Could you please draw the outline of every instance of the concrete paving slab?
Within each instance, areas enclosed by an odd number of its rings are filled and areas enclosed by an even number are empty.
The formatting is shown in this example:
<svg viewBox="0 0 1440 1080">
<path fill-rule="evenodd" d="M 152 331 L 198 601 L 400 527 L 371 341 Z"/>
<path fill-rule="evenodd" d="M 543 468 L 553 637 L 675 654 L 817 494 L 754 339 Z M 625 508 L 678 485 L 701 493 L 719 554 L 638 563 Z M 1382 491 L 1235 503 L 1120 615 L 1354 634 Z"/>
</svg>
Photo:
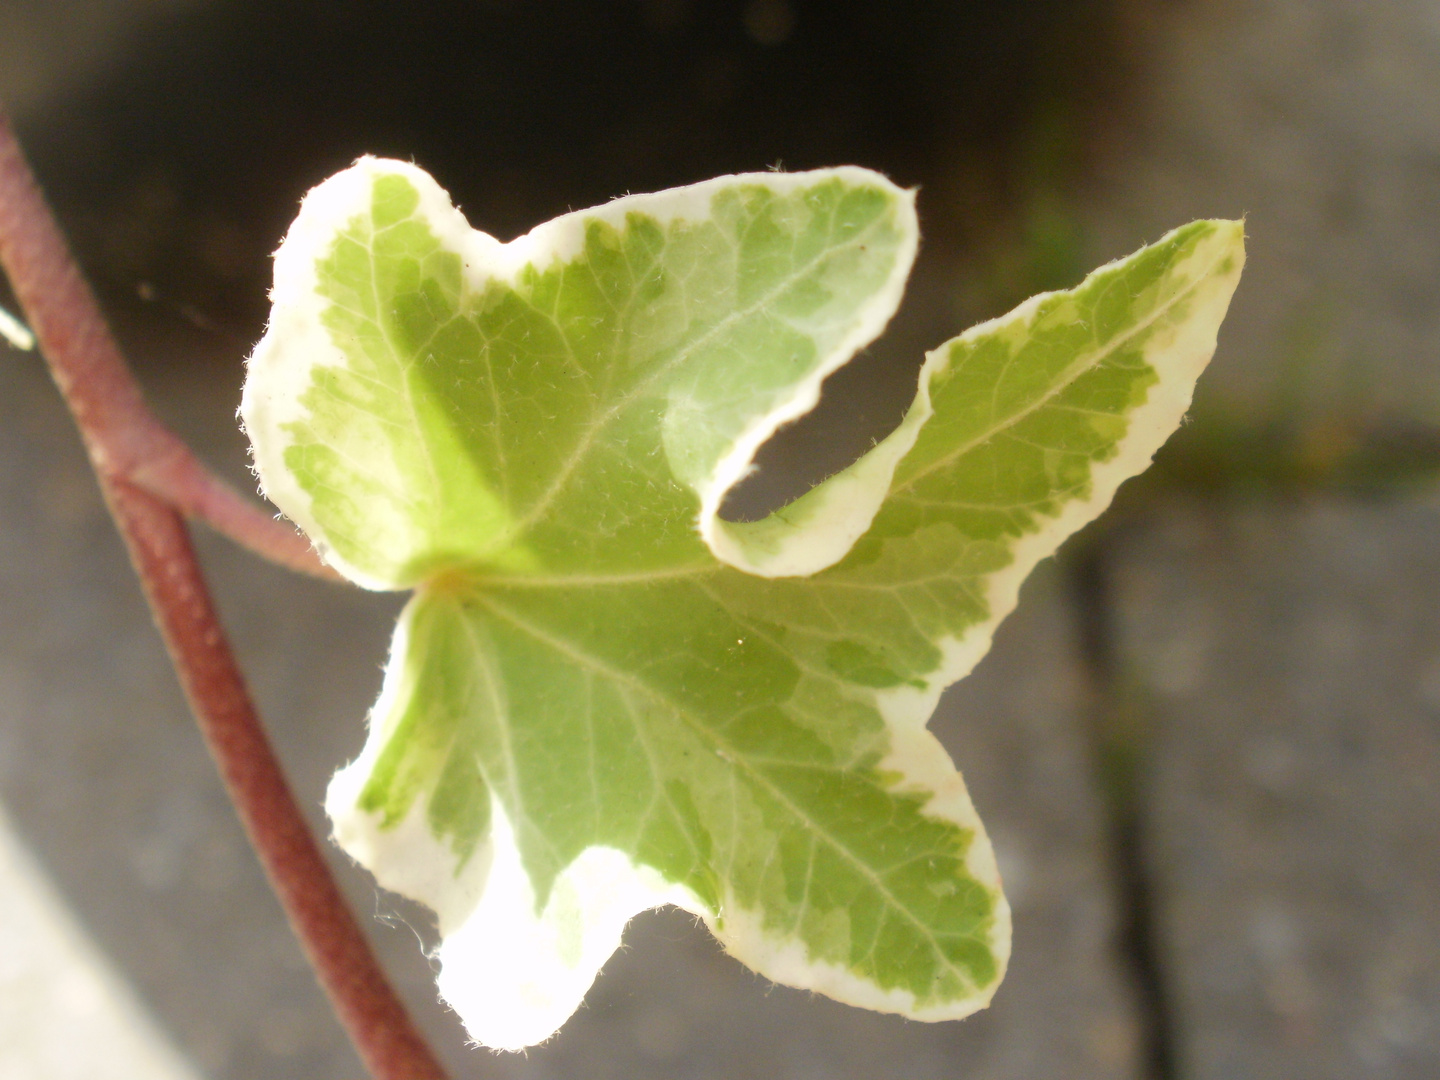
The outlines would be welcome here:
<svg viewBox="0 0 1440 1080">
<path fill-rule="evenodd" d="M 1121 656 L 1151 721 L 1143 819 L 1164 981 L 1169 992 L 1178 1075 L 1198 1080 L 1304 1077 L 1310 1080 L 1419 1080 L 1440 1075 L 1440 542 L 1440 507 L 1319 502 L 1207 509 L 1185 504 L 1125 541 L 1113 566 Z"/>
</svg>

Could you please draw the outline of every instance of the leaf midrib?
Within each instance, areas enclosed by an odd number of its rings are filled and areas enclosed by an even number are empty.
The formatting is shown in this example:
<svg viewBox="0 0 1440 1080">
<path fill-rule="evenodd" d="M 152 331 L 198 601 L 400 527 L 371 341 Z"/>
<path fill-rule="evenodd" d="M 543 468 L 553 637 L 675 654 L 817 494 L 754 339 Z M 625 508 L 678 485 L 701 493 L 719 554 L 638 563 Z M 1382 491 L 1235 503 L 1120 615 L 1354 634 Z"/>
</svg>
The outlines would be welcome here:
<svg viewBox="0 0 1440 1080">
<path fill-rule="evenodd" d="M 855 868 L 872 886 L 890 908 L 903 915 L 928 943 L 939 962 L 972 989 L 977 989 L 972 974 L 952 961 L 941 946 L 933 930 L 893 893 L 868 864 L 835 837 L 818 825 L 778 787 L 750 764 L 745 754 L 734 749 L 698 716 L 643 679 L 614 667 L 576 645 L 535 626 L 485 593 L 476 593 L 475 599 L 496 616 L 541 644 L 563 655 L 579 666 L 643 693 L 678 716 L 701 742 L 709 744 L 713 752 L 746 773 L 757 786 L 762 788 L 787 809 L 809 834 L 822 840 Z M 905 987 L 919 1001 L 923 995 Z"/>
<path fill-rule="evenodd" d="M 1172 294 L 1164 303 L 1156 306 L 1148 316 L 1101 347 L 1080 357 L 1065 368 L 1053 386 L 1045 393 L 960 446 L 924 466 L 901 482 L 892 486 L 887 498 L 908 490 L 925 477 L 949 465 L 1013 427 L 1049 403 L 1077 380 L 1153 325 L 1165 314 L 1211 279 L 1211 273 L 1227 255 L 1222 250 L 1201 273 L 1196 274 L 1186 286 Z M 1118 413 L 1110 415 L 1125 419 L 1128 414 Z M 1027 330 L 1033 326 L 1033 314 Z M 956 342 L 947 347 L 953 348 Z"/>
<path fill-rule="evenodd" d="M 733 311 L 686 345 L 667 361 L 643 377 L 586 425 L 572 452 L 561 465 L 550 485 L 522 515 L 514 521 L 500 538 L 501 543 L 514 543 L 543 518 L 568 484 L 601 431 L 638 400 L 653 384 L 726 330 L 769 306 L 780 296 L 833 257 L 862 245 L 879 225 L 892 221 L 894 214 L 879 214 L 865 228 L 843 243 L 829 248 L 813 258 L 747 306 Z M 751 424 L 758 422 L 776 411 L 773 407 Z M 822 369 L 833 353 L 816 366 L 816 370 Z M 866 310 L 875 303 L 872 296 L 865 304 Z"/>
</svg>

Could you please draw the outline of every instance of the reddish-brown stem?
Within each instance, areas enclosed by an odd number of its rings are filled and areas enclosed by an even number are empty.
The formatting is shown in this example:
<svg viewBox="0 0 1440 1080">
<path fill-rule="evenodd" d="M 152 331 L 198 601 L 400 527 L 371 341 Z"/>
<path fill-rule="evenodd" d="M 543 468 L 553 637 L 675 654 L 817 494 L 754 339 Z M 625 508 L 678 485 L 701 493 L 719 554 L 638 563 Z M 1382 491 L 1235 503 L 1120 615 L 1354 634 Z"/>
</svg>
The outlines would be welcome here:
<svg viewBox="0 0 1440 1080">
<path fill-rule="evenodd" d="M 104 418 L 111 425 L 100 444 L 108 463 L 118 477 L 154 495 L 189 518 L 197 519 L 260 556 L 290 569 L 334 581 L 343 580 L 339 574 L 321 561 L 304 536 L 272 516 L 208 470 L 181 440 L 157 421 L 142 400 L 133 420 L 143 433 L 134 437 L 124 434 L 128 419 L 111 415 Z"/>
<path fill-rule="evenodd" d="M 48 240 L 22 270 L 28 277 L 11 276 L 12 283 L 51 362 L 53 374 L 77 419 L 90 459 L 99 474 L 121 479 L 152 493 L 188 517 L 199 519 L 243 546 L 284 567 L 337 581 L 340 575 L 321 562 L 305 538 L 209 471 L 151 411 L 135 378 L 122 357 L 83 280 L 67 253 L 63 259 L 38 257 L 60 236 L 55 229 L 41 230 L 28 217 L 43 200 L 31 181 L 25 198 L 18 185 L 30 177 L 7 122 L 0 113 L 0 134 L 10 195 L 0 210 L 7 235 L 26 229 Z M 57 364 L 56 357 L 63 354 L 68 360 Z"/>
<path fill-rule="evenodd" d="M 392 989 L 341 894 L 295 800 L 262 727 L 218 619 L 180 510 L 152 491 L 142 478 L 165 477 L 190 491 L 215 492 L 214 485 L 195 485 L 194 458 L 149 412 L 41 194 L 5 117 L 0 113 L 0 260 L 80 429 L 105 494 L 190 703 L 239 814 L 292 924 L 363 1061 L 377 1080 L 439 1080 L 445 1074 Z"/>
<path fill-rule="evenodd" d="M 437 1080 L 444 1074 L 394 993 L 336 885 L 297 804 L 257 716 L 222 631 L 180 515 L 147 492 L 122 481 L 105 480 L 102 484 L 186 693 L 231 796 L 297 934 L 368 1069 L 380 1080 Z"/>
</svg>

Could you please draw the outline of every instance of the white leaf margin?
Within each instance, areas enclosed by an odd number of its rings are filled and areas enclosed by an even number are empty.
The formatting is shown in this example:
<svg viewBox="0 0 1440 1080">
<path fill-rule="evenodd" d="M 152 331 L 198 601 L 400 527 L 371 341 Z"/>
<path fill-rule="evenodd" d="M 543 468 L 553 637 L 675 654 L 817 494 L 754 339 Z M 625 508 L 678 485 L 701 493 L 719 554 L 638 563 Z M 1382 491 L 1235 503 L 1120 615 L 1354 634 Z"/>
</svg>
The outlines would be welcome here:
<svg viewBox="0 0 1440 1080">
<path fill-rule="evenodd" d="M 697 492 L 701 501 L 696 527 L 716 558 L 743 571 L 768 577 L 811 574 L 841 559 L 874 518 L 896 463 L 909 447 L 892 435 L 893 456 L 875 455 L 851 502 L 827 502 L 823 511 L 757 547 L 743 529 L 734 529 L 717 516 L 725 494 L 751 470 L 755 453 L 780 427 L 810 412 L 819 401 L 822 383 L 883 331 L 898 307 L 920 242 L 914 191 L 900 188 L 878 172 L 850 165 L 810 171 L 735 174 L 652 194 L 624 196 L 598 207 L 562 215 L 505 244 L 473 227 L 430 174 L 408 162 L 366 156 L 309 191 L 276 256 L 268 329 L 249 358 L 239 417 L 252 445 L 254 465 L 263 493 L 309 536 L 323 559 L 347 578 L 367 589 L 389 590 L 398 584 L 352 565 L 329 544 L 311 508 L 311 498 L 283 462 L 292 440 L 286 428 L 306 416 L 301 400 L 317 367 L 345 367 L 348 361 L 320 320 L 331 301 L 318 291 L 317 263 L 355 216 L 371 211 L 374 180 L 389 174 L 405 177 L 419 194 L 418 211 L 444 247 L 460 256 L 469 282 L 478 288 L 488 281 L 515 282 L 523 268 L 573 259 L 584 250 L 586 224 L 599 220 L 620 230 L 629 212 L 642 212 L 661 223 L 709 220 L 714 195 L 741 185 L 760 186 L 781 195 L 832 180 L 882 189 L 894 198 L 894 223 L 901 238 L 887 281 L 864 303 L 850 329 L 789 392 L 740 432 Z M 404 486 L 396 473 L 392 486 Z"/>
<path fill-rule="evenodd" d="M 944 689 L 968 675 L 989 650 L 997 626 L 1015 609 L 1021 585 L 1042 559 L 1052 556 L 1066 539 L 1107 510 L 1122 482 L 1145 472 L 1163 443 L 1179 428 L 1192 402 L 1195 385 L 1216 351 L 1219 331 L 1245 264 L 1244 221 L 1214 220 L 1215 231 L 1198 242 L 1185 259 L 1171 268 L 1169 274 L 1190 279 L 1179 291 L 1194 294 L 1187 317 L 1169 329 L 1171 334 L 1151 337 L 1141 355 L 1157 377 L 1144 402 L 1126 416 L 1127 429 L 1110 458 L 1090 465 L 1090 497 L 1066 503 L 1061 512 L 1015 543 L 1010 564 L 986 578 L 985 598 L 989 617 L 957 637 L 938 642 L 943 657 L 935 670 L 925 675 L 926 690 L 901 686 L 877 694 L 883 716 L 895 733 L 927 724 Z M 923 387 L 948 367 L 953 345 L 997 333 L 1012 333 L 1033 321 L 1039 309 L 1055 292 L 1033 296 L 1008 314 L 975 326 L 928 354 L 920 376 Z M 1127 256 L 1096 269 L 1088 278 L 1129 261 Z M 1217 273 L 1227 260 L 1232 264 L 1227 272 Z M 1178 228 L 1155 243 L 1163 244 Z M 926 392 L 925 409 L 932 408 Z"/>
</svg>

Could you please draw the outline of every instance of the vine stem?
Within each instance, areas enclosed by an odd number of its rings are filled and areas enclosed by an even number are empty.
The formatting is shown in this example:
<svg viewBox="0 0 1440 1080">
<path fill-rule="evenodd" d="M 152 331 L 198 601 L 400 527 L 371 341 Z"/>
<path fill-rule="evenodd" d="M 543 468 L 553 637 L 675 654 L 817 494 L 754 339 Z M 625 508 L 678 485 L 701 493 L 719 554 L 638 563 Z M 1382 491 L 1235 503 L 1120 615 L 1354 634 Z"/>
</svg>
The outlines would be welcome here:
<svg viewBox="0 0 1440 1080">
<path fill-rule="evenodd" d="M 442 1080 L 444 1072 L 390 985 L 336 883 L 294 797 L 252 703 L 205 582 L 182 513 L 233 522 L 252 539 L 259 533 L 253 517 L 280 526 L 245 501 L 206 472 L 186 447 L 151 414 L 42 195 L 5 115 L 0 111 L 0 261 L 82 435 L 106 501 L 122 535 L 186 695 L 240 817 L 292 925 L 362 1060 L 377 1080 Z M 275 559 L 276 535 L 246 544 Z"/>
<path fill-rule="evenodd" d="M 344 580 L 321 560 L 302 535 L 208 470 L 181 439 L 162 424 L 149 407 L 50 216 L 2 110 L 0 128 L 6 171 L 6 227 L 17 260 L 23 257 L 22 240 L 29 236 L 34 250 L 23 266 L 27 279 L 11 274 L 11 281 L 48 356 L 52 372 L 78 423 L 92 464 L 100 475 L 124 480 L 152 494 L 190 518 L 198 519 L 259 555 L 287 568 L 331 580 Z M 46 228 L 32 215 L 46 213 Z"/>
</svg>

